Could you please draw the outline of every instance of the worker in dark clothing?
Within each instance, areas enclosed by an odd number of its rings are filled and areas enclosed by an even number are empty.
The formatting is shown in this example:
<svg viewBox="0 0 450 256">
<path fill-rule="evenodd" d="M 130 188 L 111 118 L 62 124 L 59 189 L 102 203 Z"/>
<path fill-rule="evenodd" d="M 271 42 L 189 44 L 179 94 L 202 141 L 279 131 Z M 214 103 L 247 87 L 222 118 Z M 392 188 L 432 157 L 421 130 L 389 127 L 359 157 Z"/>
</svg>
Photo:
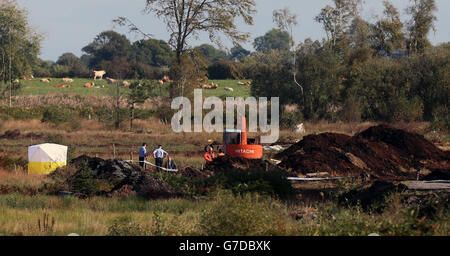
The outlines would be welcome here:
<svg viewBox="0 0 450 256">
<path fill-rule="evenodd" d="M 139 155 L 139 163 L 141 167 L 141 168 L 145 168 L 145 159 L 147 156 L 148 155 L 147 152 L 146 147 L 147 149 L 147 143 L 143 143 L 142 147 L 140 148 Z"/>
<path fill-rule="evenodd" d="M 165 167 L 166 169 L 171 170 L 177 170 L 177 167 L 174 160 L 169 156 L 166 162 Z"/>
<path fill-rule="evenodd" d="M 158 145 L 158 147 L 153 153 L 155 159 L 155 163 L 158 171 L 162 171 L 161 167 L 163 166 L 163 160 L 168 154 L 167 152 L 162 149 L 162 145 Z"/>
</svg>

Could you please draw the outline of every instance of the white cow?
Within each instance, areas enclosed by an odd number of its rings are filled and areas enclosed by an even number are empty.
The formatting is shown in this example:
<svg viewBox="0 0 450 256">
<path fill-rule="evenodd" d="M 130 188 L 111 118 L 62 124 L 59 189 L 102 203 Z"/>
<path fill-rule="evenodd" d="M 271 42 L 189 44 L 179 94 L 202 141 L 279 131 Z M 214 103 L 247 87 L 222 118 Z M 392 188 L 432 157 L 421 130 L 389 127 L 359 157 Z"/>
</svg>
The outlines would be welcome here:
<svg viewBox="0 0 450 256">
<path fill-rule="evenodd" d="M 101 81 L 103 78 L 103 77 L 106 73 L 107 72 L 103 70 L 99 71 L 95 71 L 94 69 L 93 73 L 94 71 L 94 79 L 95 81 L 97 77 L 99 77 Z"/>
<path fill-rule="evenodd" d="M 63 78 L 62 81 L 64 82 L 73 83 L 74 80 L 70 78 Z"/>
</svg>

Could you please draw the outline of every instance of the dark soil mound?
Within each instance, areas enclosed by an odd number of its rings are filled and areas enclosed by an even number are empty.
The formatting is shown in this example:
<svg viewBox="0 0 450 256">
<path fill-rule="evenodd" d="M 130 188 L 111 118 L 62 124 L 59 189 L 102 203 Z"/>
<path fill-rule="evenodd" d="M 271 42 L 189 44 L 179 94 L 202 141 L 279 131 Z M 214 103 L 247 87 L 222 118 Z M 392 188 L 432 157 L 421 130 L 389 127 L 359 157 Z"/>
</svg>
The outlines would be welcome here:
<svg viewBox="0 0 450 256">
<path fill-rule="evenodd" d="M 439 180 L 450 180 L 450 171 L 435 171 L 430 174 L 424 177 L 422 180 L 428 181 Z"/>
<path fill-rule="evenodd" d="M 410 156 L 411 158 L 423 160 L 432 159 L 439 161 L 448 161 L 450 158 L 450 151 L 443 151 L 438 148 L 432 143 L 425 139 L 425 137 L 421 135 L 390 127 L 386 125 L 382 125 L 378 126 L 372 127 L 355 136 L 366 139 L 372 142 L 383 142 L 393 147 L 402 154 Z"/>
<path fill-rule="evenodd" d="M 123 194 L 123 191 L 132 191 L 146 198 L 166 198 L 176 196 L 176 194 L 171 186 L 164 181 L 154 177 L 150 173 L 142 171 L 140 167 L 131 164 L 126 162 L 114 159 L 106 160 L 99 158 L 93 158 L 86 156 L 81 156 L 71 161 L 70 165 L 74 167 L 78 170 L 65 181 L 77 192 L 81 192 L 87 194 L 106 195 Z"/>
<path fill-rule="evenodd" d="M 0 136 L 0 139 L 15 139 L 20 138 L 18 137 L 22 134 L 21 133 L 20 131 L 16 129 L 17 130 L 10 130 L 6 131 L 3 135 Z"/>
<path fill-rule="evenodd" d="M 212 172 L 204 170 L 204 171 L 191 167 L 189 167 L 179 170 L 179 172 L 182 176 L 190 178 L 198 179 L 199 178 L 207 178 L 211 176 L 212 174 Z"/>
<path fill-rule="evenodd" d="M 380 125 L 369 129 L 353 137 L 340 134 L 328 133 L 306 136 L 303 140 L 274 157 L 282 161 L 280 167 L 288 169 L 298 174 L 303 174 L 321 172 L 327 172 L 334 176 L 346 175 L 355 176 L 367 173 L 379 178 L 399 179 L 414 178 L 415 174 L 411 169 L 427 168 L 431 170 L 449 170 L 449 152 L 442 151 L 429 142 L 422 136 L 389 127 L 385 125 Z"/>
<path fill-rule="evenodd" d="M 379 181 L 375 181 L 370 187 L 363 189 L 358 189 L 352 190 L 344 194 L 339 197 L 339 203 L 354 206 L 360 204 L 364 210 L 374 210 L 380 214 L 385 207 L 385 202 L 386 196 L 394 192 L 398 192 L 406 190 L 406 186 L 402 185 L 395 185 L 391 182 Z"/>
<path fill-rule="evenodd" d="M 213 173 L 236 171 L 260 170 L 272 171 L 281 169 L 271 163 L 260 159 L 248 159 L 236 157 L 228 156 L 222 156 L 224 157 L 219 157 L 215 159 L 211 162 L 207 163 L 204 169 Z"/>
</svg>

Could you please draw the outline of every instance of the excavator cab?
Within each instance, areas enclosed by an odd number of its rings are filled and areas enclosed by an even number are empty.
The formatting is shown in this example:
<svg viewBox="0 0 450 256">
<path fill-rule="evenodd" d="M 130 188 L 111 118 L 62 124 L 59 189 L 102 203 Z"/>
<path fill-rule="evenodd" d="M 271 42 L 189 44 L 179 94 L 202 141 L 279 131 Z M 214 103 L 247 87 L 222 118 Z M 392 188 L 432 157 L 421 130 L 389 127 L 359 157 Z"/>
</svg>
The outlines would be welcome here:
<svg viewBox="0 0 450 256">
<path fill-rule="evenodd" d="M 263 149 L 262 145 L 258 145 L 255 139 L 247 139 L 246 118 L 242 116 L 242 130 L 226 130 L 224 133 L 224 137 L 223 142 L 224 144 L 224 148 L 226 155 L 245 158 L 250 159 L 261 159 L 263 155 Z"/>
<path fill-rule="evenodd" d="M 225 130 L 223 136 L 223 142 L 226 152 L 226 145 L 231 144 L 240 144 L 241 140 L 241 130 Z"/>
<path fill-rule="evenodd" d="M 239 157 L 250 159 L 261 159 L 263 156 L 263 149 L 262 145 L 257 144 L 257 139 L 247 139 L 246 122 L 246 118 L 242 117 L 242 130 L 225 130 L 223 136 L 223 145 L 219 145 L 216 141 L 210 145 L 205 146 L 205 152 L 208 152 L 209 147 L 213 148 L 215 152 L 219 152 L 219 156 L 223 153 L 230 156 Z M 221 146 L 223 146 L 223 152 L 221 147 Z"/>
</svg>

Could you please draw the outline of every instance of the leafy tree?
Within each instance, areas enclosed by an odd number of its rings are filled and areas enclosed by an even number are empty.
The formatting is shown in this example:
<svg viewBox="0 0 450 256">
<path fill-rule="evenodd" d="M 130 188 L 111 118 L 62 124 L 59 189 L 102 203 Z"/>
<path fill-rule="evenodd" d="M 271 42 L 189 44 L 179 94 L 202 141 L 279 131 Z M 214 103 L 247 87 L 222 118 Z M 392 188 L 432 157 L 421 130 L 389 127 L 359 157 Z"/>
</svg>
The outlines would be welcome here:
<svg viewBox="0 0 450 256">
<path fill-rule="evenodd" d="M 206 61 L 207 65 L 210 65 L 220 60 L 228 59 L 227 58 L 227 53 L 224 51 L 216 49 L 215 47 L 209 44 L 202 44 L 202 45 L 195 47 L 194 50 L 200 56 Z"/>
<path fill-rule="evenodd" d="M 42 37 L 29 25 L 26 10 L 19 8 L 17 2 L 14 0 L 6 0 L 0 2 L 0 78 L 3 83 L 10 83 L 9 88 L 12 88 L 12 80 L 20 77 L 23 75 L 30 75 L 32 71 L 32 66 L 38 59 L 37 57 L 40 52 Z M 11 96 L 12 89 L 9 94 Z"/>
<path fill-rule="evenodd" d="M 294 82 L 291 77 L 287 76 L 291 71 L 290 55 L 288 51 L 273 51 L 267 54 L 259 52 L 251 56 L 246 58 L 246 62 L 251 65 L 249 74 L 249 78 L 253 80 L 251 91 L 253 96 L 260 97 L 280 97 L 280 104 L 283 106 L 290 104 L 298 104 L 301 102 L 300 89 Z M 284 109 L 282 106 L 280 109 Z"/>
<path fill-rule="evenodd" d="M 371 58 L 373 54 L 372 43 L 373 34 L 372 33 L 372 25 L 366 21 L 359 17 L 356 17 L 353 21 L 350 30 L 348 34 L 348 40 L 350 48 L 346 49 L 346 53 L 348 64 L 352 65 L 359 62 L 364 62 Z"/>
<path fill-rule="evenodd" d="M 434 13 L 437 11 L 435 0 L 411 0 L 411 5 L 406 9 L 407 13 L 411 15 L 411 19 L 408 23 L 407 30 L 408 28 L 409 37 L 408 48 L 411 53 L 422 52 L 431 45 L 428 39 L 428 35 L 431 30 L 435 30 L 434 21 L 437 19 Z"/>
<path fill-rule="evenodd" d="M 384 17 L 377 21 L 375 25 L 373 25 L 373 47 L 378 54 L 385 54 L 391 56 L 393 51 L 404 48 L 404 44 L 405 36 L 403 32 L 403 24 L 400 18 L 400 14 L 393 4 L 388 1 L 383 1 L 384 7 Z"/>
<path fill-rule="evenodd" d="M 328 5 L 322 9 L 318 16 L 315 17 L 315 20 L 323 25 L 325 31 L 327 36 L 327 40 L 330 41 L 332 46 L 336 47 L 337 43 L 345 39 L 346 35 L 350 28 L 353 19 L 358 16 L 358 8 L 362 0 L 333 0 L 334 7 Z"/>
<path fill-rule="evenodd" d="M 233 62 L 225 60 L 221 60 L 214 63 L 208 67 L 208 75 L 209 79 L 237 79 L 242 78 L 242 75 L 237 68 Z"/>
<path fill-rule="evenodd" d="M 53 64 L 52 61 L 45 61 L 41 59 L 38 59 L 34 64 L 32 68 L 33 71 L 32 71 L 35 76 L 40 77 L 51 77 L 52 75 L 51 69 Z"/>
<path fill-rule="evenodd" d="M 245 57 L 250 55 L 251 52 L 242 47 L 240 44 L 236 44 L 233 48 L 230 49 L 230 58 L 234 60 L 241 60 Z"/>
<path fill-rule="evenodd" d="M 285 8 L 283 9 L 273 11 L 273 20 L 277 25 L 279 29 L 288 32 L 290 37 L 290 49 L 293 55 L 293 69 L 292 73 L 293 73 L 294 82 L 300 87 L 302 94 L 305 92 L 303 86 L 298 83 L 297 78 L 297 60 L 296 51 L 297 53 L 296 45 L 293 33 L 293 30 L 296 25 L 298 25 L 297 19 L 297 15 L 290 12 L 289 8 Z"/>
<path fill-rule="evenodd" d="M 112 61 L 116 57 L 127 57 L 129 53 L 131 47 L 131 43 L 125 36 L 113 31 L 104 31 L 95 38 L 93 42 L 83 48 L 82 51 L 91 56 L 91 58 L 88 66 L 91 68 L 98 68 L 100 63 L 103 61 Z"/>
<path fill-rule="evenodd" d="M 300 45 L 299 56 L 299 62 L 298 71 L 301 75 L 299 81 L 304 87 L 305 92 L 303 97 L 304 105 L 303 113 L 305 118 L 317 120 L 320 119 L 334 119 L 340 104 L 340 92 L 343 87 L 342 80 L 342 76 L 344 72 L 343 57 L 335 52 L 327 46 L 316 41 L 306 40 Z"/>
<path fill-rule="evenodd" d="M 170 46 L 165 41 L 161 40 L 151 39 L 145 40 L 140 40 L 133 43 L 132 48 L 130 55 L 130 60 L 134 60 L 141 63 L 151 66 L 161 67 L 169 65 L 173 57 L 173 52 Z"/>
<path fill-rule="evenodd" d="M 62 66 L 67 67 L 68 71 L 66 73 L 57 75 L 56 77 L 66 76 L 75 77 L 82 77 L 89 76 L 89 72 L 87 68 L 84 64 L 77 56 L 72 53 L 65 53 L 59 57 L 56 63 L 58 65 Z"/>
<path fill-rule="evenodd" d="M 278 29 L 273 29 L 269 31 L 263 36 L 259 37 L 258 37 L 254 40 L 254 44 L 253 44 L 257 52 L 269 53 L 272 50 L 287 51 L 290 49 L 291 42 L 291 38 L 288 32 Z"/>
</svg>

